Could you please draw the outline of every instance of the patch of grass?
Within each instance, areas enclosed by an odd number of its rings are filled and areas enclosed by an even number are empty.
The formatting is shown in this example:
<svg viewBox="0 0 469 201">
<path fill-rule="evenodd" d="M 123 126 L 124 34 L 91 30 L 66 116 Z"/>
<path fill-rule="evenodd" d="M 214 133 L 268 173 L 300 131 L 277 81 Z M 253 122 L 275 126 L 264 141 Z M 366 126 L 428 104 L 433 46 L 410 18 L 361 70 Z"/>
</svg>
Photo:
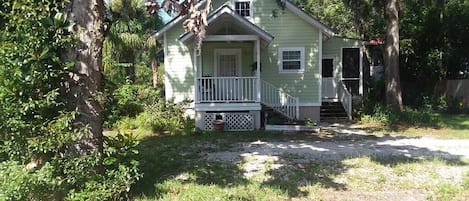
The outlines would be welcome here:
<svg viewBox="0 0 469 201">
<path fill-rule="evenodd" d="M 257 200 L 261 201 L 280 200 L 285 200 L 289 197 L 279 189 L 271 188 L 266 188 L 257 183 L 248 183 L 244 185 L 235 185 L 227 187 L 224 187 L 212 184 L 207 185 L 203 185 L 196 183 L 186 183 L 175 180 L 169 180 L 155 186 L 161 194 L 157 197 L 145 196 L 135 199 L 138 200 L 156 200 L 169 201 L 178 200 L 182 201 L 189 200 L 191 201 L 196 200 L 237 200 L 242 201 Z"/>
<path fill-rule="evenodd" d="M 430 195 L 429 197 L 430 199 L 435 198 L 440 201 L 466 201 L 469 197 L 469 189 L 456 185 L 449 183 L 441 183 L 443 184 L 439 184 L 436 188 L 436 194 L 434 195 Z"/>
<path fill-rule="evenodd" d="M 368 122 L 364 121 L 360 122 L 358 126 L 360 126 L 376 134 L 386 134 L 401 135 L 413 137 L 418 137 L 422 136 L 433 137 L 443 139 L 469 139 L 469 114 L 449 115 L 451 114 L 435 114 L 437 113 L 431 115 L 434 123 L 426 125 L 416 125 L 410 124 L 406 121 L 402 121 L 398 123 L 390 125 L 381 124 L 376 122 Z"/>
<path fill-rule="evenodd" d="M 340 200 L 355 199 L 349 195 L 360 197 L 371 191 L 388 193 L 401 192 L 399 195 L 407 195 L 403 192 L 411 192 L 441 200 L 453 196 L 459 197 L 467 195 L 467 189 L 469 185 L 469 174 L 465 177 L 464 181 L 456 182 L 452 176 L 448 177 L 441 174 L 464 168 L 469 171 L 468 161 L 439 159 L 440 158 L 412 159 L 401 156 L 390 157 L 368 156 L 362 156 L 331 160 L 327 158 L 311 159 L 304 155 L 271 153 L 273 155 L 263 155 L 261 159 L 253 157 L 263 153 L 251 153 L 247 156 L 238 155 L 236 160 L 219 161 L 215 159 L 208 159 L 208 155 L 242 150 L 239 143 L 263 142 L 267 141 L 288 142 L 292 140 L 311 141 L 325 140 L 331 142 L 337 139 L 331 136 L 319 137 L 306 134 L 292 135 L 283 135 L 278 133 L 262 132 L 241 132 L 232 133 L 228 132 L 220 133 L 205 132 L 198 135 L 153 135 L 141 136 L 139 148 L 140 154 L 140 168 L 145 175 L 133 188 L 133 198 L 138 201 L 143 200 L 269 200 L 276 201 L 292 199 L 321 200 Z M 253 175 L 247 175 L 246 164 L 253 162 L 260 163 Z M 349 138 L 338 140 L 367 140 L 368 138 L 359 139 Z M 403 199 L 398 196 L 394 199 Z"/>
</svg>

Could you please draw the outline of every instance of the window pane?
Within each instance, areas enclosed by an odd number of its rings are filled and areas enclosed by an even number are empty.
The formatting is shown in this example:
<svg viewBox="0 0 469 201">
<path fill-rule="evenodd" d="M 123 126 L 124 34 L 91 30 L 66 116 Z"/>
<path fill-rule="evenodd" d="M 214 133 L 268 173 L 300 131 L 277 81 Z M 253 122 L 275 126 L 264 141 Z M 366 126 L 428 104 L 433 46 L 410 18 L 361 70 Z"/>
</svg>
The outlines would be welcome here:
<svg viewBox="0 0 469 201">
<path fill-rule="evenodd" d="M 286 70 L 297 70 L 301 69 L 301 62 L 299 61 L 284 61 L 283 64 L 283 69 Z"/>
<path fill-rule="evenodd" d="M 322 77 L 324 78 L 333 77 L 333 59 L 323 59 L 322 62 Z"/>
<path fill-rule="evenodd" d="M 235 2 L 235 9 L 238 14 L 244 17 L 249 17 L 250 15 L 250 2 Z"/>
<path fill-rule="evenodd" d="M 299 51 L 284 51 L 282 56 L 283 60 L 300 60 L 301 58 L 301 52 Z"/>
</svg>

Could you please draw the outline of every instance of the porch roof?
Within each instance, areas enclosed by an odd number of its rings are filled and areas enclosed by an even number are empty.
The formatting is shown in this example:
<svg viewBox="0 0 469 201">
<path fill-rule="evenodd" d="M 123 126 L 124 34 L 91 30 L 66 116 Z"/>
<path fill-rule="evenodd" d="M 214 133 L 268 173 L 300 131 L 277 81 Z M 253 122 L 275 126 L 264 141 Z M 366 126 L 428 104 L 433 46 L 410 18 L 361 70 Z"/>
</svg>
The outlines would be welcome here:
<svg viewBox="0 0 469 201">
<path fill-rule="evenodd" d="M 207 31 L 206 35 L 228 35 L 232 36 L 239 35 L 255 35 L 259 37 L 265 45 L 271 42 L 274 38 L 272 35 L 262 29 L 245 18 L 239 15 L 232 9 L 227 5 L 225 5 L 216 10 L 214 13 L 209 16 L 207 20 L 208 24 Z M 179 39 L 183 42 L 185 42 L 194 37 L 194 34 L 191 32 L 186 32 L 181 35 Z M 225 37 L 228 39 L 230 37 Z"/>
</svg>

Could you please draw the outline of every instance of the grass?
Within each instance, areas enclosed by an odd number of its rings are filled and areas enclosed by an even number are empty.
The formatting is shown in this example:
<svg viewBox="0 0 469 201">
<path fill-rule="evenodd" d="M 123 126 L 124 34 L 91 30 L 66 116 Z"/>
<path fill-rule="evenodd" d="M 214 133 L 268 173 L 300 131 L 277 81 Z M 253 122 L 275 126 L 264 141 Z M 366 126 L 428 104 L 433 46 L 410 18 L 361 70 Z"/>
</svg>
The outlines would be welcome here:
<svg viewBox="0 0 469 201">
<path fill-rule="evenodd" d="M 418 125 L 418 126 L 404 122 L 402 122 L 392 125 L 387 126 L 378 122 L 369 121 L 367 122 L 359 122 L 357 126 L 365 128 L 372 133 L 380 135 L 383 134 L 388 134 L 408 136 L 416 137 L 419 136 L 433 137 L 441 139 L 469 139 L 469 114 L 432 114 L 433 123 L 431 124 Z"/>
<path fill-rule="evenodd" d="M 242 133 L 205 133 L 198 135 L 140 136 L 141 144 L 139 144 L 141 169 L 145 176 L 132 189 L 133 198 L 138 201 L 155 200 L 293 200 L 401 200 L 410 195 L 425 199 L 438 200 L 463 200 L 469 196 L 469 160 L 448 160 L 439 158 L 423 159 L 411 159 L 402 156 L 390 157 L 379 157 L 367 155 L 332 160 L 327 158 L 316 160 L 308 159 L 303 156 L 294 154 L 272 154 L 259 159 L 254 152 L 241 160 L 237 159 L 224 161 L 207 159 L 208 154 L 221 153 L 240 150 L 239 142 L 271 141 L 288 142 L 294 140 L 312 141 L 311 142 L 328 140 L 333 141 L 350 139 L 341 137 L 314 135 L 309 134 L 289 135 L 265 132 L 246 132 Z M 255 167 L 249 165 L 256 162 L 261 164 Z M 454 178 L 453 175 L 465 175 L 461 178 Z M 353 140 L 365 140 L 370 138 Z"/>
</svg>

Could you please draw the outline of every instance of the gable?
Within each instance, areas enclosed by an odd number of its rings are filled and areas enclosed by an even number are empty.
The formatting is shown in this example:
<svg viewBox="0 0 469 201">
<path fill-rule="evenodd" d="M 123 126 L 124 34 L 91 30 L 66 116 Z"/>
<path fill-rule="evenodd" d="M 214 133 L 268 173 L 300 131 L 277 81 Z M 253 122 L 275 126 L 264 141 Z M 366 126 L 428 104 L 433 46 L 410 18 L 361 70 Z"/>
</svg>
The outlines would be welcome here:
<svg viewBox="0 0 469 201">
<path fill-rule="evenodd" d="M 291 12 L 299 18 L 311 26 L 316 28 L 320 30 L 327 37 L 331 37 L 335 35 L 333 31 L 325 25 L 315 18 L 308 14 L 303 11 L 289 0 L 285 0 L 285 10 L 278 6 L 276 0 L 252 0 L 254 9 L 253 7 L 254 12 L 251 21 L 255 24 L 262 27 L 262 21 L 259 17 L 259 14 L 264 15 L 270 15 L 271 18 L 275 18 L 285 12 Z M 164 33 L 171 29 L 178 24 L 179 24 L 187 18 L 186 16 L 179 16 L 169 22 L 162 28 L 156 33 L 152 36 L 158 39 L 161 39 Z M 213 8 L 212 13 L 218 10 L 223 6 L 227 5 L 232 6 L 233 0 L 212 0 Z M 271 4 L 273 3 L 277 5 L 276 8 L 267 9 L 263 6 L 266 4 Z M 205 1 L 203 1 L 196 6 L 205 6 Z"/>
</svg>

